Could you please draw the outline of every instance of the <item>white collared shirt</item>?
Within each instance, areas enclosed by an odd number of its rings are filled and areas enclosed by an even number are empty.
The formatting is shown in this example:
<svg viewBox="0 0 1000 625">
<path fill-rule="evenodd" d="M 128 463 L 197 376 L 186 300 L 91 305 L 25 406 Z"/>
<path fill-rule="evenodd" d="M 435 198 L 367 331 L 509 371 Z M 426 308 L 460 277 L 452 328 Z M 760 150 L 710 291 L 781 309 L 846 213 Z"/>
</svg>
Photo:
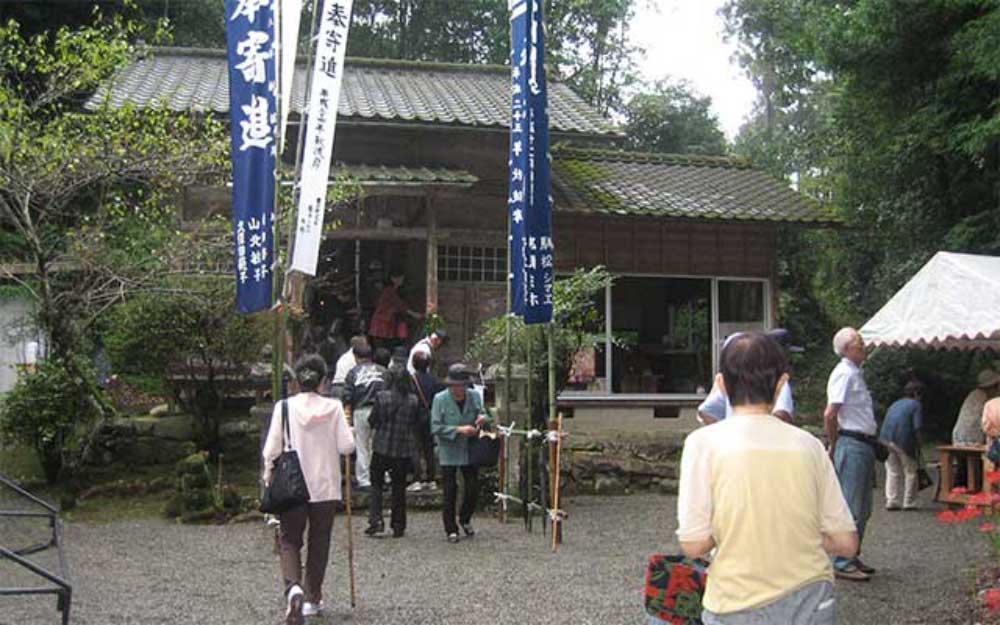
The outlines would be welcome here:
<svg viewBox="0 0 1000 625">
<path fill-rule="evenodd" d="M 433 354 L 433 349 L 430 342 L 430 338 L 424 338 L 417 342 L 410 351 L 407 363 L 407 371 L 412 375 L 416 375 L 416 370 L 413 363 L 414 355 L 419 352 L 425 353 L 429 359 Z"/>
<path fill-rule="evenodd" d="M 857 365 L 847 358 L 843 358 L 831 373 L 827 387 L 827 404 L 840 405 L 838 416 L 838 425 L 840 429 L 855 431 L 874 436 L 877 434 L 877 425 L 874 415 L 872 398 L 864 379 L 863 373 Z"/>
<path fill-rule="evenodd" d="M 332 382 L 334 384 L 343 384 L 345 381 L 348 373 L 357 365 L 357 361 L 352 349 L 348 349 L 337 361 L 335 368 L 335 373 Z"/>
<path fill-rule="evenodd" d="M 698 413 L 704 413 L 719 421 L 731 417 L 733 409 L 725 394 L 719 389 L 717 385 L 713 385 L 710 393 L 697 408 Z M 783 386 L 773 407 L 772 414 L 782 411 L 787 412 L 790 418 L 794 418 L 794 402 L 790 382 Z"/>
</svg>

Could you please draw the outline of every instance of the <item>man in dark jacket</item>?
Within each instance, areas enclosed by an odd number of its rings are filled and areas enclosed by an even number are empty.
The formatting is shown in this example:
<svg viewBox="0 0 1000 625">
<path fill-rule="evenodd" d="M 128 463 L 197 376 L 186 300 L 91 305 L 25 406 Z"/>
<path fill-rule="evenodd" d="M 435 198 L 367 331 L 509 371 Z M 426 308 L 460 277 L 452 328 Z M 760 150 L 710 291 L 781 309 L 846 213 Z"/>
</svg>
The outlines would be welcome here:
<svg viewBox="0 0 1000 625">
<path fill-rule="evenodd" d="M 360 491 L 366 491 L 371 485 L 369 472 L 371 448 L 371 431 L 369 420 L 376 394 L 385 387 L 388 372 L 385 367 L 372 361 L 372 350 L 367 344 L 353 347 L 355 357 L 358 363 L 347 375 L 344 385 L 342 400 L 344 406 L 351 418 L 351 422 L 355 429 L 357 453 L 356 468 L 356 475 Z"/>
<path fill-rule="evenodd" d="M 389 368 L 388 389 L 377 393 L 369 421 L 373 434 L 373 454 L 371 460 L 371 478 L 370 519 L 366 535 L 377 536 L 385 530 L 382 515 L 382 496 L 386 472 L 390 473 L 392 497 L 391 525 L 394 537 L 403 537 L 406 526 L 406 480 L 416 448 L 414 437 L 414 424 L 418 418 L 418 403 L 410 377 L 405 368 L 405 353 L 401 360 L 393 360 Z"/>
<path fill-rule="evenodd" d="M 417 450 L 414 460 L 414 468 L 417 480 L 408 489 L 415 492 L 423 490 L 433 490 L 437 488 L 435 480 L 435 465 L 434 440 L 430 430 L 430 417 L 431 405 L 436 395 L 447 388 L 430 371 L 431 357 L 422 352 L 418 352 L 413 355 L 412 363 L 416 372 L 413 377 L 416 387 L 417 396 L 419 404 L 419 418 L 414 426 L 415 438 Z M 421 460 L 424 465 L 421 473 Z"/>
</svg>

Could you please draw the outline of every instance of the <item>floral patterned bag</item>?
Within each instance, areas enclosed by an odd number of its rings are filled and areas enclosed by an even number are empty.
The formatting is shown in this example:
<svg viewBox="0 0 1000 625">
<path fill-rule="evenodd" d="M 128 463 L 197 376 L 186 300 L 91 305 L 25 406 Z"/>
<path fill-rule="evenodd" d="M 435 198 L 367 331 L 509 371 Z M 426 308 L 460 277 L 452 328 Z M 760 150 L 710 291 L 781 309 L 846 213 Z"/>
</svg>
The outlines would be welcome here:
<svg viewBox="0 0 1000 625">
<path fill-rule="evenodd" d="M 707 580 L 708 563 L 702 560 L 695 560 L 682 556 L 656 554 L 650 557 L 647 568 L 645 590 L 645 607 L 647 614 L 672 625 L 701 625 L 702 600 Z"/>
</svg>

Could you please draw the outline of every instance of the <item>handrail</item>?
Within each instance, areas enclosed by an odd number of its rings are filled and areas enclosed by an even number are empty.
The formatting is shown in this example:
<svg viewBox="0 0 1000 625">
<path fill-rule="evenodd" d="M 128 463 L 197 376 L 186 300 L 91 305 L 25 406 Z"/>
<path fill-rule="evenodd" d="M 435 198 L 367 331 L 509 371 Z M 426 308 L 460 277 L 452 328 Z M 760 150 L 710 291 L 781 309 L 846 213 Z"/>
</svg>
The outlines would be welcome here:
<svg viewBox="0 0 1000 625">
<path fill-rule="evenodd" d="M 5 486 L 28 501 L 43 508 L 45 512 L 22 510 L 0 510 L 0 518 L 47 518 L 51 533 L 51 537 L 47 543 L 41 543 L 17 549 L 0 546 L 0 559 L 9 560 L 54 585 L 39 587 L 0 587 L 0 596 L 30 596 L 48 594 L 55 595 L 57 599 L 57 609 L 61 614 L 63 625 L 68 625 L 72 595 L 72 587 L 67 577 L 67 568 L 62 546 L 62 527 L 59 517 L 59 509 L 22 488 L 8 477 L 0 474 L 0 486 Z M 55 548 L 59 574 L 52 573 L 24 557 L 50 548 Z"/>
</svg>

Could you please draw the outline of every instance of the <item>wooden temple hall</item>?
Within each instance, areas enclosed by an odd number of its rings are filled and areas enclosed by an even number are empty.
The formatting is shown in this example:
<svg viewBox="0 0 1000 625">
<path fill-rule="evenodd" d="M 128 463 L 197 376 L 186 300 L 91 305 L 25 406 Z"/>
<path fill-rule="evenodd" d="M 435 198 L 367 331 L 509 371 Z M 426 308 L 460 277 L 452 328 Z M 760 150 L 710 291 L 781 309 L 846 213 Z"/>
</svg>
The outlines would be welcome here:
<svg viewBox="0 0 1000 625">
<path fill-rule="evenodd" d="M 622 149 L 622 133 L 567 86 L 553 80 L 549 89 L 552 140 L 555 256 L 558 274 L 603 265 L 617 276 L 615 285 L 593 303 L 605 311 L 605 328 L 595 336 L 595 346 L 578 355 L 571 386 L 559 402 L 580 420 L 610 420 L 651 428 L 652 417 L 677 416 L 677 406 L 692 406 L 710 387 L 722 339 L 735 330 L 770 328 L 776 321 L 776 241 L 779 228 L 788 224 L 823 228 L 836 219 L 781 182 L 737 159 L 627 152 Z M 321 334 L 338 318 L 347 336 L 366 327 L 390 271 L 404 271 L 403 299 L 416 311 L 437 310 L 451 338 L 438 365 L 459 359 L 482 321 L 504 313 L 505 303 L 508 126 L 510 115 L 509 69 L 502 66 L 454 65 L 348 58 L 340 103 L 330 185 L 350 179 L 364 190 L 360 201 L 328 211 L 319 271 L 306 296 L 312 322 Z M 176 110 L 228 115 L 227 61 L 223 50 L 160 48 L 126 69 L 114 83 L 92 97 L 90 107 L 106 96 L 114 105 L 163 103 Z M 190 188 L 184 212 L 187 220 L 228 209 L 228 189 Z M 297 118 L 304 101 L 305 66 L 299 66 L 284 162 L 293 166 Z M 409 340 L 416 340 L 423 324 L 411 322 Z"/>
</svg>

